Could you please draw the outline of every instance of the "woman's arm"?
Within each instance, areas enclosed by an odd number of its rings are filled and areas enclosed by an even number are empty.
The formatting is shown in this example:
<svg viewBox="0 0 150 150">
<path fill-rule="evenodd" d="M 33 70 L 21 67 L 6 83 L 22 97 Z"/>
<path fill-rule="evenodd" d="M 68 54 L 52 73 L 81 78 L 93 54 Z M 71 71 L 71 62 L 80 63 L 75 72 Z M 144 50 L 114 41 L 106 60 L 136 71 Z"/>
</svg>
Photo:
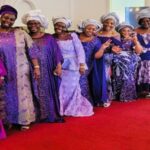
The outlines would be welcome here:
<svg viewBox="0 0 150 150">
<path fill-rule="evenodd" d="M 136 35 L 132 38 L 134 45 L 134 49 L 137 54 L 141 54 L 143 50 L 143 48 L 139 42 L 137 36 Z"/>
<path fill-rule="evenodd" d="M 85 54 L 84 49 L 81 42 L 78 37 L 75 33 L 72 33 L 73 38 L 73 42 L 77 56 L 80 67 L 79 65 L 79 71 L 82 75 L 83 74 L 85 73 L 86 65 L 85 58 Z"/>
<path fill-rule="evenodd" d="M 34 77 L 35 79 L 39 79 L 40 77 L 40 68 L 38 60 L 39 54 L 39 50 L 36 46 L 31 37 L 24 31 L 22 32 L 24 32 L 24 36 L 26 44 L 26 47 L 27 53 L 30 59 L 33 66 L 34 72 Z"/>
<path fill-rule="evenodd" d="M 34 73 L 34 77 L 36 80 L 40 78 L 40 67 L 38 61 L 38 59 L 31 59 L 33 65 Z"/>
<path fill-rule="evenodd" d="M 102 44 L 99 49 L 95 54 L 95 58 L 98 59 L 102 57 L 107 47 L 108 48 L 110 46 L 111 42 L 110 38 L 109 40 Z"/>
</svg>

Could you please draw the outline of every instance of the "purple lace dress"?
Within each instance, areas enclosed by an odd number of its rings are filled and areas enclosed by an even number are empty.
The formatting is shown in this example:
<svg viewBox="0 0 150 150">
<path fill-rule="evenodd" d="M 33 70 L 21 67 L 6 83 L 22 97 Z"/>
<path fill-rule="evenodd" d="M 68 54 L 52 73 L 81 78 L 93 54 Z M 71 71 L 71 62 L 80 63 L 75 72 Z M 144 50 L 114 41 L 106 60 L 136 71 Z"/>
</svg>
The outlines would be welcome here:
<svg viewBox="0 0 150 150">
<path fill-rule="evenodd" d="M 62 66 L 63 70 L 62 75 L 62 79 L 60 87 L 60 111 L 61 115 L 72 116 L 89 116 L 93 115 L 93 108 L 89 101 L 84 97 L 81 94 L 81 90 L 79 82 L 80 76 L 81 76 L 79 72 L 79 64 L 81 63 L 85 63 L 85 54 L 81 43 L 78 37 L 75 33 L 71 33 L 72 39 L 63 41 L 58 40 L 57 42 L 61 50 L 64 60 L 64 62 Z"/>
<path fill-rule="evenodd" d="M 31 38 L 26 32 L 19 29 L 14 29 L 13 31 L 6 33 L 0 32 L 0 57 L 4 63 L 5 66 L 7 71 L 7 75 L 5 85 L 6 107 L 6 118 L 9 123 L 19 124 L 23 125 L 27 125 L 34 121 L 35 121 L 35 112 L 33 103 L 33 99 L 31 91 L 30 74 L 30 59 L 39 57 L 38 56 L 38 52 L 36 48 L 34 46 L 33 42 Z"/>
<path fill-rule="evenodd" d="M 114 54 L 112 64 L 112 77 L 113 91 L 115 98 L 116 99 L 122 101 L 131 101 L 136 99 L 137 98 L 136 85 L 137 73 L 137 69 L 139 64 L 140 58 L 134 51 L 134 45 L 132 41 L 131 40 L 127 40 L 121 39 L 122 45 L 122 52 L 119 54 Z"/>
<path fill-rule="evenodd" d="M 54 73 L 53 73 L 56 68 L 57 64 L 62 62 L 63 59 L 59 48 L 57 44 L 55 39 L 49 34 L 46 34 L 40 38 L 36 39 L 33 39 L 36 45 L 39 49 L 40 50 L 39 54 L 40 70 L 41 74 L 40 78 L 38 82 L 35 86 L 36 92 L 36 94 L 38 98 L 38 103 L 37 107 L 38 115 L 38 119 L 41 120 L 49 122 L 54 122 L 58 121 L 62 119 L 60 115 L 60 111 L 59 92 L 59 83 L 60 79 L 59 77 L 54 75 Z"/>
</svg>

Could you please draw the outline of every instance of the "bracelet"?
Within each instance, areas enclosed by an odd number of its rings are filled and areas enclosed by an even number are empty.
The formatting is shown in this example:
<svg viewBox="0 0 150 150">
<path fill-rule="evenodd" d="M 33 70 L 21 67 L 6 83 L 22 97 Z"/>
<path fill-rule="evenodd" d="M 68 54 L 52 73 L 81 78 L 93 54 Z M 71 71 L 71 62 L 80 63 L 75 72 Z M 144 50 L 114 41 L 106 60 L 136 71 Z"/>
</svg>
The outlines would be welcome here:
<svg viewBox="0 0 150 150">
<path fill-rule="evenodd" d="M 57 73 L 55 72 L 52 73 L 56 76 L 57 76 Z"/>
<path fill-rule="evenodd" d="M 1 75 L 0 79 L 4 80 L 4 77 L 2 76 Z"/>
<path fill-rule="evenodd" d="M 40 66 L 39 65 L 35 65 L 34 68 L 35 69 L 40 68 Z"/>
</svg>

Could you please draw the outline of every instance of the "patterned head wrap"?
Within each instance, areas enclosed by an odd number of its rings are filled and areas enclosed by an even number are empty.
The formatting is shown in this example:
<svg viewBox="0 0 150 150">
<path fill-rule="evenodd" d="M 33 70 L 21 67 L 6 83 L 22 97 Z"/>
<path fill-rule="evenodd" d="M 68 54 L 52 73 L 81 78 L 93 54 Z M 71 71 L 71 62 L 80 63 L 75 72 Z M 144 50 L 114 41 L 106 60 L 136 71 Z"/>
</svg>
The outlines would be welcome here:
<svg viewBox="0 0 150 150">
<path fill-rule="evenodd" d="M 79 30 L 83 30 L 86 26 L 90 25 L 94 25 L 95 26 L 97 31 L 100 31 L 98 30 L 102 29 L 102 24 L 97 21 L 93 19 L 87 19 L 83 21 L 79 24 L 78 23 L 78 28 Z"/>
<path fill-rule="evenodd" d="M 1 5 L 0 11 L 0 15 L 2 15 L 8 13 L 14 14 L 17 19 L 17 17 L 18 13 L 16 9 L 13 7 L 9 5 L 3 5 L 2 7 Z"/>
<path fill-rule="evenodd" d="M 126 27 L 127 27 L 133 30 L 135 28 L 133 26 L 124 22 L 120 23 L 116 28 L 116 32 L 117 30 L 118 32 L 122 29 Z"/>
<path fill-rule="evenodd" d="M 63 17 L 56 17 L 58 18 L 53 18 L 52 20 L 54 25 L 59 22 L 61 22 L 65 24 L 66 26 L 66 28 L 72 27 L 71 26 L 72 23 L 70 19 Z"/>
<path fill-rule="evenodd" d="M 136 18 L 139 24 L 140 19 L 145 18 L 150 18 L 150 8 L 147 8 L 143 9 L 136 14 Z"/>
<path fill-rule="evenodd" d="M 46 17 L 41 13 L 41 10 L 32 10 L 30 11 L 23 16 L 22 18 L 22 22 L 25 24 L 29 23 L 28 22 L 28 21 L 33 20 L 40 22 L 41 26 L 44 28 L 48 28 L 48 21 Z"/>
<path fill-rule="evenodd" d="M 118 15 L 114 12 L 112 12 L 107 14 L 106 14 L 102 16 L 101 17 L 100 19 L 102 23 L 106 20 L 109 19 L 110 19 L 114 20 L 115 24 L 116 27 L 119 23 L 119 19 Z"/>
</svg>

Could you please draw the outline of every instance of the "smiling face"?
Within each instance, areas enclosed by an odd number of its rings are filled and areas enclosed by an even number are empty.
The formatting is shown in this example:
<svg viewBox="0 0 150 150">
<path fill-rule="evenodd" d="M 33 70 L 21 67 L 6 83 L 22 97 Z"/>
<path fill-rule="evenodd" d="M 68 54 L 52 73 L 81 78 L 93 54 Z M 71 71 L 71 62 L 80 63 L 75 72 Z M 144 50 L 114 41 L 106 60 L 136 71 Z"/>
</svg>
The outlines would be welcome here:
<svg viewBox="0 0 150 150">
<path fill-rule="evenodd" d="M 2 15 L 0 19 L 2 29 L 3 28 L 11 28 L 15 22 L 16 18 L 17 17 L 13 14 L 9 13 L 6 13 Z"/>
<path fill-rule="evenodd" d="M 139 20 L 139 24 L 140 24 L 142 28 L 146 29 L 150 28 L 150 18 L 143 18 Z"/>
<path fill-rule="evenodd" d="M 103 25 L 103 29 L 104 31 L 108 31 L 108 32 L 113 30 L 115 27 L 115 21 L 112 19 L 106 19 L 105 21 L 104 19 Z"/>
<path fill-rule="evenodd" d="M 83 31 L 86 36 L 90 37 L 94 35 L 95 35 L 96 31 L 96 26 L 91 24 L 92 25 L 87 25 L 84 29 Z"/>
<path fill-rule="evenodd" d="M 123 28 L 119 31 L 122 37 L 126 38 L 130 37 L 130 36 L 133 31 L 132 29 L 128 27 L 125 27 Z"/>
<path fill-rule="evenodd" d="M 27 26 L 29 31 L 31 32 L 29 33 L 37 33 L 41 31 L 41 25 L 39 21 L 33 20 L 31 20 L 27 22 Z"/>
<path fill-rule="evenodd" d="M 56 34 L 60 34 L 67 31 L 67 28 L 65 23 L 61 22 L 56 22 L 58 23 L 54 24 L 54 29 Z"/>
</svg>

